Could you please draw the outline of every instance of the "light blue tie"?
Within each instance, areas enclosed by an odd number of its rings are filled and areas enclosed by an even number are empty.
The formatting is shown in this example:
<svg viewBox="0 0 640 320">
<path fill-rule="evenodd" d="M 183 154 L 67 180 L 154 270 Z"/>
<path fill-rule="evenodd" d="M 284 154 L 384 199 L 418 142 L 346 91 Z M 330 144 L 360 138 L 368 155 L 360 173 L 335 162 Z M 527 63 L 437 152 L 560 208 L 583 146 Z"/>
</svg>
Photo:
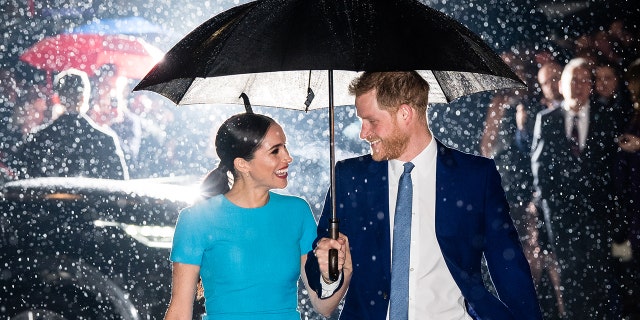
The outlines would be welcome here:
<svg viewBox="0 0 640 320">
<path fill-rule="evenodd" d="M 412 195 L 413 191 L 410 171 L 415 167 L 411 162 L 404 163 L 404 171 L 400 178 L 399 182 L 393 232 L 392 269 L 391 276 L 390 307 L 389 319 L 393 320 L 408 319 L 409 281 L 410 248 L 411 234 L 412 202 Z"/>
</svg>

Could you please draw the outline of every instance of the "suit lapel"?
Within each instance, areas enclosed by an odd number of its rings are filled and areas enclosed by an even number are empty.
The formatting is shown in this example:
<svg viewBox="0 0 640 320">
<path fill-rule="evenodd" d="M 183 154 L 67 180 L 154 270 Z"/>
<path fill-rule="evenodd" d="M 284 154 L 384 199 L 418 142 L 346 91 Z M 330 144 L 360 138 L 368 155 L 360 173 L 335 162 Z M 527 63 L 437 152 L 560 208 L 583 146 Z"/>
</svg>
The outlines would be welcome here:
<svg viewBox="0 0 640 320">
<path fill-rule="evenodd" d="M 554 122 L 554 127 L 557 128 L 551 132 L 558 132 L 558 137 L 563 139 L 560 141 L 564 141 L 563 145 L 566 146 L 563 150 L 568 150 L 571 148 L 571 144 L 569 138 L 567 138 L 566 131 L 567 112 L 564 107 L 557 109 L 558 111 L 557 116 L 553 118 Z"/>
<path fill-rule="evenodd" d="M 443 234 L 448 234 L 447 230 L 450 223 L 449 217 L 445 212 L 451 212 L 448 207 L 455 204 L 453 200 L 454 195 L 451 192 L 463 190 L 465 186 L 459 186 L 455 171 L 457 164 L 450 149 L 437 140 L 436 141 L 438 146 L 436 168 L 436 195 L 435 218 L 435 224 L 436 236 Z"/>
<path fill-rule="evenodd" d="M 552 145 L 556 146 L 555 155 L 556 162 L 572 161 L 575 157 L 570 152 L 572 143 L 567 136 L 566 130 L 567 112 L 563 106 L 556 109 L 551 113 L 550 113 L 548 118 L 550 122 L 548 127 L 546 129 L 547 142 L 550 146 Z"/>
<path fill-rule="evenodd" d="M 379 248 L 378 252 L 376 253 L 383 263 L 383 274 L 389 276 L 391 271 L 391 261 L 390 250 L 391 244 L 390 240 L 389 199 L 388 168 L 388 161 L 382 161 L 378 162 L 372 160 L 367 167 L 366 177 L 371 185 L 366 194 L 367 208 L 373 208 L 369 213 L 376 216 L 371 219 L 382 219 L 381 223 L 375 223 L 370 227 L 375 227 L 375 238 L 370 240 L 375 242 L 374 248 Z"/>
<path fill-rule="evenodd" d="M 584 153 L 589 154 L 596 152 L 602 149 L 602 145 L 600 144 L 603 140 L 602 133 L 605 137 L 607 132 L 615 132 L 616 129 L 612 120 L 606 121 L 601 111 L 604 108 L 601 103 L 594 101 L 590 102 L 589 119 L 588 126 Z"/>
</svg>

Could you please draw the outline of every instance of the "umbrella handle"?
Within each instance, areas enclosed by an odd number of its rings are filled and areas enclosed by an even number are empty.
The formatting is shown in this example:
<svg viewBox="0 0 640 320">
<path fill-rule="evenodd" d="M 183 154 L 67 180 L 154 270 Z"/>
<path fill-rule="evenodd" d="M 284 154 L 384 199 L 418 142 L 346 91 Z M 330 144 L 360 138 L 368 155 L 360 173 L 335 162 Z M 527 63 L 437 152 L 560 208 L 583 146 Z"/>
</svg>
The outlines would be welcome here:
<svg viewBox="0 0 640 320">
<path fill-rule="evenodd" d="M 339 277 L 340 273 L 338 266 L 338 250 L 334 249 L 329 249 L 329 277 L 330 281 L 337 281 Z M 338 239 L 339 233 L 339 219 L 330 219 L 329 224 L 329 232 L 331 239 Z"/>
</svg>

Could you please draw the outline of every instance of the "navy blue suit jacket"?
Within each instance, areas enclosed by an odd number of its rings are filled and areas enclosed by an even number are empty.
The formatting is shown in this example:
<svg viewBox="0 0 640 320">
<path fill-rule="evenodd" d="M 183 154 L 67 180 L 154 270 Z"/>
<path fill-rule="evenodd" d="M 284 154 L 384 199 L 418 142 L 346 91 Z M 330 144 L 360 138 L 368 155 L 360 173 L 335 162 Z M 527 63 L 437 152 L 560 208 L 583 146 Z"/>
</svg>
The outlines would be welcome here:
<svg viewBox="0 0 640 320">
<path fill-rule="evenodd" d="M 438 143 L 436 174 L 436 235 L 447 266 L 465 299 L 468 312 L 476 319 L 542 319 L 529 267 L 524 255 L 509 213 L 509 208 L 502 189 L 500 177 L 492 160 L 463 153 Z M 336 166 L 336 213 L 340 223 L 340 231 L 349 237 L 354 271 L 340 319 L 386 319 L 390 286 L 390 239 L 388 191 L 388 161 L 374 162 L 369 154 L 359 157 L 340 161 Z M 305 267 L 312 291 L 321 292 L 320 275 L 316 259 L 313 254 L 308 254 L 308 259 Z M 330 200 L 328 196 L 318 227 L 318 239 L 328 236 L 328 220 L 331 216 Z M 493 283 L 499 297 L 494 296 L 483 284 L 481 267 L 483 254 L 486 259 Z"/>
</svg>

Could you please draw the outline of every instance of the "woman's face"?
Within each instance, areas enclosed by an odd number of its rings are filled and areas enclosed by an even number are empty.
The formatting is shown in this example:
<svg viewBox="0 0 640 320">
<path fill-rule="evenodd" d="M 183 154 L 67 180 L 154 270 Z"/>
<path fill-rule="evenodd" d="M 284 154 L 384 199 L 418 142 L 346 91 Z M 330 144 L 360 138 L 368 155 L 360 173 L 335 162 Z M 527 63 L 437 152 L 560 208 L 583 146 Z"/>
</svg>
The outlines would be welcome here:
<svg viewBox="0 0 640 320">
<path fill-rule="evenodd" d="M 293 160 L 286 147 L 286 137 L 281 126 L 274 123 L 269 128 L 263 140 L 255 152 L 253 159 L 249 161 L 248 177 L 242 177 L 252 182 L 256 188 L 275 189 L 281 189 L 287 186 L 288 169 L 289 165 Z"/>
</svg>

